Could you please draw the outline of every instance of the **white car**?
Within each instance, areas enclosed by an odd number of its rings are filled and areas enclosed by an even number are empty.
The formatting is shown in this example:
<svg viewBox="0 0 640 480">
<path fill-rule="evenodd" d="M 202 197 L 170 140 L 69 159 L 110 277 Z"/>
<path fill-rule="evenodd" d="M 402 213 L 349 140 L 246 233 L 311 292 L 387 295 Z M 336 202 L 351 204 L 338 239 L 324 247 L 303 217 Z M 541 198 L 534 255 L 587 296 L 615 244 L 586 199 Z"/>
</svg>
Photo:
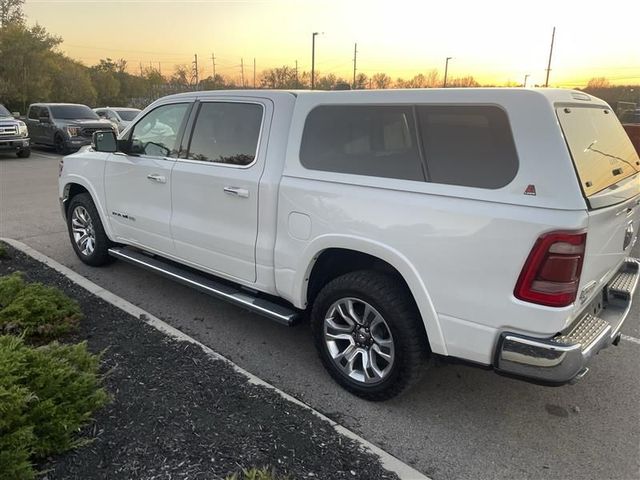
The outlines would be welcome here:
<svg viewBox="0 0 640 480">
<path fill-rule="evenodd" d="M 65 157 L 60 172 L 59 193 L 73 248 L 83 262 L 98 266 L 117 258 L 144 267 L 288 325 L 308 314 L 321 360 L 335 380 L 353 393 L 375 401 L 391 397 L 415 382 L 430 356 L 453 358 L 542 384 L 563 384 L 584 376 L 594 354 L 618 340 L 638 281 L 639 261 L 628 257 L 640 226 L 640 160 L 608 104 L 584 93 L 567 90 L 493 89 L 429 89 L 331 92 L 237 91 L 195 92 L 165 97 L 148 106 L 118 140 L 112 132 L 96 132 L 93 150 Z"/>
<path fill-rule="evenodd" d="M 103 108 L 93 108 L 94 112 L 101 118 L 111 121 L 117 128 L 118 132 L 122 132 L 137 116 L 141 110 L 135 108 L 115 107 L 107 107 Z"/>
</svg>

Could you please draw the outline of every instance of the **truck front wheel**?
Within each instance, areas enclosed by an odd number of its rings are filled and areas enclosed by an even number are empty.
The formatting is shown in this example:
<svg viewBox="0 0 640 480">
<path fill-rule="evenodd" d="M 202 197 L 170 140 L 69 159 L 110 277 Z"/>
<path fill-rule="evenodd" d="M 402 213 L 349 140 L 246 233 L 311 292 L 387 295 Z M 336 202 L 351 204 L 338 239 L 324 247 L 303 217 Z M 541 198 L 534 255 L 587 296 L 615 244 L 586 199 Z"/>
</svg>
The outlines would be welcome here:
<svg viewBox="0 0 640 480">
<path fill-rule="evenodd" d="M 92 266 L 101 266 L 112 262 L 114 259 L 109 255 L 108 250 L 112 244 L 105 232 L 96 208 L 93 201 L 88 193 L 81 193 L 72 198 L 68 209 L 67 218 L 68 230 L 70 239 L 75 252 L 82 262 Z"/>
<path fill-rule="evenodd" d="M 22 158 L 29 158 L 31 154 L 31 149 L 29 148 L 24 148 L 22 149 L 17 151 L 16 153 L 17 157 Z"/>
<path fill-rule="evenodd" d="M 320 291 L 313 305 L 311 319 L 315 343 L 324 366 L 335 380 L 347 390 L 368 400 L 385 400 L 395 396 L 417 381 L 427 365 L 429 354 L 428 343 L 415 302 L 406 288 L 393 276 L 374 271 L 364 270 L 349 273 L 332 280 Z"/>
<path fill-rule="evenodd" d="M 54 147 L 57 154 L 62 155 L 67 155 L 70 153 L 70 149 L 67 146 L 65 142 L 63 137 L 60 135 L 56 135 L 54 139 Z"/>
</svg>

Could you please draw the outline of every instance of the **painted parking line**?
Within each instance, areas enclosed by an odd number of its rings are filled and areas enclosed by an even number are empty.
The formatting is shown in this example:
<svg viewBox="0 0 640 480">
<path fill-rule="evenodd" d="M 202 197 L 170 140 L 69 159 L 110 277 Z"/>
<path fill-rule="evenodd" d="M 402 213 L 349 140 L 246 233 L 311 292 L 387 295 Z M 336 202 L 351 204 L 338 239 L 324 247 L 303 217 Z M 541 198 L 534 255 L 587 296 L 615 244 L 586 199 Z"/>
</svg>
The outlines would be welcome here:
<svg viewBox="0 0 640 480">
<path fill-rule="evenodd" d="M 622 334 L 621 337 L 623 340 L 627 341 L 640 345 L 640 339 L 628 335 Z"/>
<path fill-rule="evenodd" d="M 214 350 L 135 305 L 94 283 L 63 265 L 23 243 L 16 240 L 5 238 L 0 238 L 3 241 L 60 273 L 76 284 L 93 294 L 136 318 L 138 318 L 162 333 L 178 341 L 187 342 L 197 345 L 211 358 L 225 362 L 237 372 L 246 378 L 249 383 L 264 387 L 274 391 L 286 400 L 308 410 L 316 416 L 329 424 L 340 434 L 357 442 L 366 450 L 377 456 L 385 469 L 396 474 L 402 480 L 431 480 L 431 479 L 382 449 L 361 437 L 354 432 L 332 420 L 308 405 L 242 368 Z"/>
</svg>

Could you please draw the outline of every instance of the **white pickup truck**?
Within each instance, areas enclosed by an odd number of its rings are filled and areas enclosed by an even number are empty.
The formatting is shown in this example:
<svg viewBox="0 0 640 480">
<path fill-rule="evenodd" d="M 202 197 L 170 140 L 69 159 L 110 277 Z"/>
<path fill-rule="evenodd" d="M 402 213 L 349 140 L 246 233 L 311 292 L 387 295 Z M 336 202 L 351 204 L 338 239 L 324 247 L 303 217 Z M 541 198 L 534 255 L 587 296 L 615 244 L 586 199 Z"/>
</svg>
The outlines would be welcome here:
<svg viewBox="0 0 640 480">
<path fill-rule="evenodd" d="M 486 89 L 434 89 L 430 90 L 320 92 L 250 91 L 195 92 L 162 98 L 146 108 L 118 138 L 110 131 L 95 133 L 93 147 L 62 160 L 58 192 L 74 250 L 84 263 L 99 266 L 115 258 L 139 265 L 288 325 L 308 314 L 321 360 L 335 380 L 353 393 L 375 401 L 391 397 L 415 381 L 431 356 L 455 358 L 541 384 L 564 384 L 585 375 L 590 358 L 606 346 L 617 343 L 638 281 L 639 261 L 628 257 L 640 226 L 640 159 L 608 104 L 578 91 L 560 90 Z"/>
</svg>

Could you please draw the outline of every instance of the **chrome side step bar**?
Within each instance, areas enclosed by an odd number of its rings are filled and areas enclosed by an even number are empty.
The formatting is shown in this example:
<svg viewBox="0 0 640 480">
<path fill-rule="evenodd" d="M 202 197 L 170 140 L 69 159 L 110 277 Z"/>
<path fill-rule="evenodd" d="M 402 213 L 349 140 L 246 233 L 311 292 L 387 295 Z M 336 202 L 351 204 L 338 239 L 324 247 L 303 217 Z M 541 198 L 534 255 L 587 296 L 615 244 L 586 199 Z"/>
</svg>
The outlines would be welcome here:
<svg viewBox="0 0 640 480">
<path fill-rule="evenodd" d="M 205 275 L 182 268 L 175 264 L 158 257 L 149 256 L 139 251 L 125 247 L 114 247 L 109 249 L 109 255 L 124 261 L 141 267 L 213 296 L 219 298 L 288 326 L 292 326 L 301 317 L 301 312 L 292 307 L 288 307 L 263 298 L 259 298 L 241 289 L 218 281 Z"/>
</svg>

